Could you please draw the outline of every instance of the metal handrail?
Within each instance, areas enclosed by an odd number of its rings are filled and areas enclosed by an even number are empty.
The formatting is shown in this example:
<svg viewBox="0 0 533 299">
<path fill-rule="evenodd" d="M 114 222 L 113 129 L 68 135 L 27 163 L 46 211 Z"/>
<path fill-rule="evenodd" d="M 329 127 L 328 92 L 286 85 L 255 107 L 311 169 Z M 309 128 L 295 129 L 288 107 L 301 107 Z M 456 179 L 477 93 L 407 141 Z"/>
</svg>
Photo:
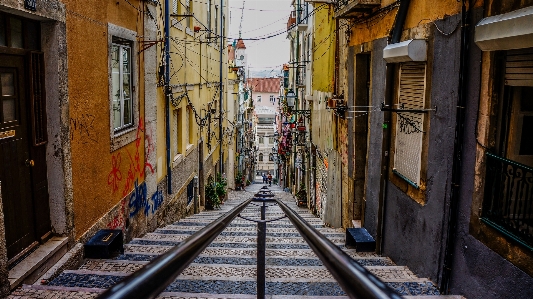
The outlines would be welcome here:
<svg viewBox="0 0 533 299">
<path fill-rule="evenodd" d="M 234 219 L 253 199 L 248 199 L 194 234 L 189 237 L 180 244 L 154 260 L 141 269 L 124 280 L 106 291 L 98 297 L 100 299 L 155 298 L 169 285 L 174 281 L 177 277 Z"/>
<path fill-rule="evenodd" d="M 315 229 L 295 212 L 279 199 L 275 199 L 277 203 L 329 271 L 350 298 L 386 298 L 401 299 L 401 297 L 397 292 L 355 261 L 349 256 Z"/>
</svg>

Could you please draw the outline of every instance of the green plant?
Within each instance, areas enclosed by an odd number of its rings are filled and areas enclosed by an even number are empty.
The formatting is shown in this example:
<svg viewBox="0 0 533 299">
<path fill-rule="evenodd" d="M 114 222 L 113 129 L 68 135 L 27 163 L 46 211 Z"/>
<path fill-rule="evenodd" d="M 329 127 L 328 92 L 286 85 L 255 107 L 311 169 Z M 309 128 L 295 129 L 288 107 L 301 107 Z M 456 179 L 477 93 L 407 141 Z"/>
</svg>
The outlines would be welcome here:
<svg viewBox="0 0 533 299">
<path fill-rule="evenodd" d="M 300 183 L 299 190 L 296 194 L 297 202 L 298 200 L 298 205 L 305 204 L 307 200 L 307 194 L 305 186 L 303 183 Z"/>
<path fill-rule="evenodd" d="M 235 177 L 235 183 L 238 185 L 242 184 L 243 176 L 242 172 L 238 171 Z"/>
<path fill-rule="evenodd" d="M 246 186 L 250 185 L 251 184 L 250 180 L 247 179 L 246 182 Z"/>
<path fill-rule="evenodd" d="M 211 209 L 218 208 L 220 205 L 220 199 L 217 193 L 217 187 L 216 189 L 217 183 L 211 178 L 213 177 L 208 177 L 208 182 L 205 186 L 206 209 Z"/>
<path fill-rule="evenodd" d="M 273 184 L 277 184 L 278 183 L 278 179 L 277 178 L 273 178 Z"/>
</svg>

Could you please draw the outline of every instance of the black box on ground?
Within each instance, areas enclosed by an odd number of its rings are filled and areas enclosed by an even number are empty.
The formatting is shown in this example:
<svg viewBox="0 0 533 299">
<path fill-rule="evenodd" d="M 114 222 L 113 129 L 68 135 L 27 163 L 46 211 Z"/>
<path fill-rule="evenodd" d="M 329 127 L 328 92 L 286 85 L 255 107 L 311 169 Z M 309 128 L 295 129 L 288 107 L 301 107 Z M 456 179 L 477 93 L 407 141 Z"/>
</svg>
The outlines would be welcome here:
<svg viewBox="0 0 533 299">
<path fill-rule="evenodd" d="M 357 252 L 374 252 L 376 247 L 375 241 L 365 228 L 346 228 L 346 235 L 345 246 L 348 248 L 355 248 Z"/>
<path fill-rule="evenodd" d="M 85 258 L 105 259 L 115 257 L 124 252 L 123 245 L 123 235 L 122 230 L 103 229 L 97 232 L 84 246 Z"/>
</svg>

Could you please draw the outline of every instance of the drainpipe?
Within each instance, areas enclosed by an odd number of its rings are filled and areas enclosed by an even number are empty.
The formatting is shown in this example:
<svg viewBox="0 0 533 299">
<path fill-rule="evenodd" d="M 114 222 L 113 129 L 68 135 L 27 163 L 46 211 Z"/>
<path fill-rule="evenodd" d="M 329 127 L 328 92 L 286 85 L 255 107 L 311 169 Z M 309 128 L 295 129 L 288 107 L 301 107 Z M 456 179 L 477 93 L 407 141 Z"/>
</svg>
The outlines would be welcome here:
<svg viewBox="0 0 533 299">
<path fill-rule="evenodd" d="M 383 248 L 383 232 L 385 225 L 385 216 L 387 191 L 387 186 L 389 178 L 390 151 L 391 137 L 391 112 L 385 111 L 383 127 L 384 125 L 382 144 L 382 159 L 383 163 L 381 171 L 381 175 L 378 210 L 378 219 L 376 237 L 376 251 L 378 254 L 382 254 Z M 401 0 L 400 5 L 391 34 L 390 40 L 390 44 L 394 44 L 400 42 L 401 37 L 410 2 L 410 0 Z M 395 65 L 388 63 L 386 68 L 385 105 L 392 105 L 394 94 L 394 89 Z"/>
<path fill-rule="evenodd" d="M 453 161 L 452 170 L 451 194 L 448 215 L 448 225 L 446 233 L 446 243 L 441 285 L 440 289 L 441 293 L 446 294 L 449 292 L 449 287 L 452 274 L 453 256 L 455 245 L 457 220 L 459 211 L 460 190 L 462 179 L 462 157 L 464 133 L 466 102 L 468 94 L 468 72 L 469 40 L 469 24 L 471 24 L 470 10 L 472 6 L 471 0 L 468 0 L 468 11 L 466 7 L 466 0 L 462 0 L 462 16 L 460 59 L 459 80 L 459 93 L 456 107 L 456 120 Z"/>
<path fill-rule="evenodd" d="M 224 40 L 224 30 L 223 32 L 224 27 L 223 0 L 220 0 L 220 50 L 220 63 L 219 84 L 220 88 L 219 95 L 220 96 L 219 101 L 219 155 L 220 165 L 219 169 L 221 177 L 223 173 L 223 156 L 222 158 L 223 153 L 222 144 L 223 146 L 222 137 L 223 139 L 222 130 L 222 119 L 223 121 L 222 115 L 223 103 L 222 105 L 223 97 L 223 58 L 224 44 L 223 46 Z"/>
<path fill-rule="evenodd" d="M 170 5 L 169 0 L 165 0 L 165 21 L 164 25 L 165 37 L 164 44 L 165 42 L 165 70 L 164 81 L 165 103 L 166 127 L 166 136 L 167 168 L 167 193 L 172 195 L 172 175 L 171 171 L 170 132 L 170 118 L 169 120 L 170 109 L 169 105 L 170 101 L 170 92 L 171 92 L 169 83 L 170 79 L 170 56 L 169 52 L 170 44 L 169 40 L 170 32 Z"/>
</svg>

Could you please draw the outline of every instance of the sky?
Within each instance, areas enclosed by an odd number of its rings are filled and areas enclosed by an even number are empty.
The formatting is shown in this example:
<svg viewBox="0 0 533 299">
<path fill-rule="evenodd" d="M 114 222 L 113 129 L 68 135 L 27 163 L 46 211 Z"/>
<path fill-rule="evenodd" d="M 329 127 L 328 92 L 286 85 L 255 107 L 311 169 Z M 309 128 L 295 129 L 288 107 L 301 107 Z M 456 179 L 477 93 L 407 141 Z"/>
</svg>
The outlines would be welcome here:
<svg viewBox="0 0 533 299">
<path fill-rule="evenodd" d="M 230 21 L 229 34 L 230 38 L 239 38 L 239 27 L 241 24 L 241 36 L 244 40 L 247 55 L 247 63 L 251 71 L 257 71 L 263 69 L 275 69 L 279 71 L 284 63 L 289 62 L 289 42 L 286 38 L 287 21 L 291 10 L 291 0 L 229 0 Z M 274 37 L 257 41 L 245 40 L 247 38 L 255 38 L 268 36 L 277 33 L 282 33 Z M 241 15 L 242 17 L 242 26 L 241 23 Z"/>
</svg>

